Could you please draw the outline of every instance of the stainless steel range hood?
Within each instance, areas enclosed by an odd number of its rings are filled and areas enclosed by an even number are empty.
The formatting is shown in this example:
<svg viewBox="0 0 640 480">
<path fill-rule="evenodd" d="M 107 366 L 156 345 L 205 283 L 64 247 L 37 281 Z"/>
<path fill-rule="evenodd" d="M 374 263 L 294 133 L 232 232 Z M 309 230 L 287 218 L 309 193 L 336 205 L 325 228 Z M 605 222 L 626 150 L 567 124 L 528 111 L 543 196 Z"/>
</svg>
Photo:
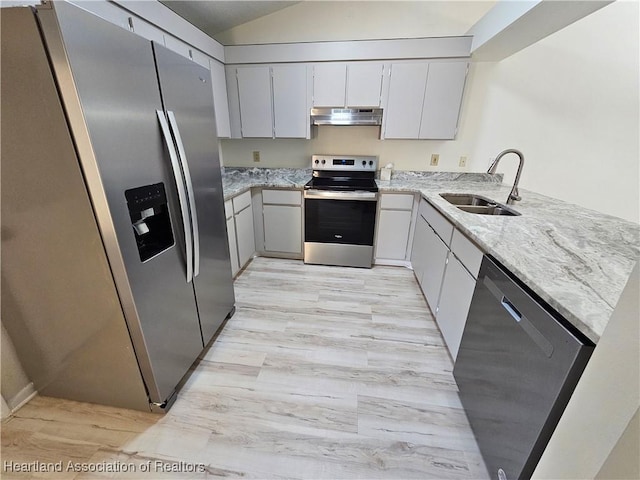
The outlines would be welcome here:
<svg viewBox="0 0 640 480">
<path fill-rule="evenodd" d="M 382 124 L 382 108 L 311 108 L 311 121 L 312 125 L 335 125 L 350 126 L 359 125 L 378 126 Z"/>
</svg>

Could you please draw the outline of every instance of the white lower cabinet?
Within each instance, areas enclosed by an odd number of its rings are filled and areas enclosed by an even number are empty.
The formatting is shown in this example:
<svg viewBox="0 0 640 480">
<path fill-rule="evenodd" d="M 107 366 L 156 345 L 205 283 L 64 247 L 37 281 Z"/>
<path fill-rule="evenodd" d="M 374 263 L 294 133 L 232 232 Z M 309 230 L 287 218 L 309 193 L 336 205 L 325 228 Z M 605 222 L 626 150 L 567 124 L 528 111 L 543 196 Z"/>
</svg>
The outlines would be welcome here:
<svg viewBox="0 0 640 480">
<path fill-rule="evenodd" d="M 236 275 L 240 269 L 239 265 L 236 233 L 232 202 L 230 199 L 225 202 L 225 211 L 227 231 L 232 271 L 232 277 Z"/>
<path fill-rule="evenodd" d="M 255 252 L 255 239 L 253 217 L 253 212 L 251 200 L 251 192 L 247 191 L 233 198 L 225 203 L 225 209 L 227 220 L 227 227 L 229 239 L 232 267 L 235 275 L 240 269 L 244 267 L 253 256 Z M 230 223 L 231 222 L 234 228 L 231 228 Z"/>
<path fill-rule="evenodd" d="M 292 253 L 301 253 L 301 231 L 302 227 L 301 206 L 263 205 L 263 211 L 264 221 L 265 251 Z"/>
<path fill-rule="evenodd" d="M 232 276 L 236 275 L 240 269 L 238 255 L 237 242 L 234 219 L 232 218 L 227 219 L 227 227 L 230 256 L 232 271 Z"/>
<path fill-rule="evenodd" d="M 422 285 L 422 279 L 425 270 L 426 252 L 424 246 L 427 241 L 427 237 L 431 229 L 428 223 L 419 215 L 417 216 L 413 244 L 410 261 L 416 278 L 420 285 Z"/>
<path fill-rule="evenodd" d="M 424 271 L 421 282 L 421 286 L 426 299 L 434 315 L 436 311 L 447 260 L 449 253 L 448 247 L 436 233 L 429 226 L 423 244 L 419 247 L 425 249 L 424 260 Z"/>
<path fill-rule="evenodd" d="M 384 262 L 384 260 L 403 261 L 407 258 L 407 250 L 412 223 L 414 196 L 413 194 L 392 194 L 382 194 L 380 197 L 380 211 L 378 216 L 377 225 L 375 256 L 376 263 Z"/>
<path fill-rule="evenodd" d="M 411 259 L 412 267 L 430 308 L 442 333 L 449 352 L 454 360 L 457 355 L 483 255 L 482 251 L 471 241 L 449 223 L 447 219 L 423 199 L 420 204 L 418 217 L 416 223 Z"/>
<path fill-rule="evenodd" d="M 235 215 L 235 220 L 238 250 L 238 256 L 240 268 L 244 267 L 249 260 L 251 259 L 255 252 L 254 226 L 253 221 L 253 213 L 251 207 L 248 207 Z"/>
<path fill-rule="evenodd" d="M 452 358 L 456 360 L 457 354 L 476 283 L 476 279 L 469 273 L 463 265 L 454 255 L 450 253 L 443 281 L 437 310 L 436 319 Z"/>
<path fill-rule="evenodd" d="M 302 255 L 302 192 L 298 190 L 287 190 L 263 189 L 262 194 L 264 237 L 264 251 L 270 253 L 282 253 L 298 255 Z"/>
</svg>

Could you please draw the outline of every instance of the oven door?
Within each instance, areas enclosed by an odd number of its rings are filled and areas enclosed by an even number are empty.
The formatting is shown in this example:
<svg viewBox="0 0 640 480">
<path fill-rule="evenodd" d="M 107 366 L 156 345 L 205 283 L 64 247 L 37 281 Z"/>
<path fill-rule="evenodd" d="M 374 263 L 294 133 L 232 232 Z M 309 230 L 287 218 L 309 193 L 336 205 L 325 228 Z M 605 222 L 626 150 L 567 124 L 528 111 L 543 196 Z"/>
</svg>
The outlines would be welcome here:
<svg viewBox="0 0 640 480">
<path fill-rule="evenodd" d="M 305 263 L 367 267 L 371 267 L 373 255 L 373 241 L 374 237 L 377 196 L 376 192 L 341 192 L 306 190 L 305 196 Z"/>
</svg>

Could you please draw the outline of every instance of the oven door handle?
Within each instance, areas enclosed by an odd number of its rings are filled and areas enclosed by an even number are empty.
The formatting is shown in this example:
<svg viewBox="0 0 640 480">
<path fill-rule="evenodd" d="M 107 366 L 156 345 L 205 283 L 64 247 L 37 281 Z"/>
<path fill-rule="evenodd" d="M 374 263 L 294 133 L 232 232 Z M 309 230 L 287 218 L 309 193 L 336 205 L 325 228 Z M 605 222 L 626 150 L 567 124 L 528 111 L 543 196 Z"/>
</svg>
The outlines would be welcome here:
<svg viewBox="0 0 640 480">
<path fill-rule="evenodd" d="M 377 201 L 377 192 L 359 191 L 338 192 L 323 190 L 309 189 L 304 191 L 304 198 L 319 199 L 349 200 L 354 201 Z"/>
</svg>

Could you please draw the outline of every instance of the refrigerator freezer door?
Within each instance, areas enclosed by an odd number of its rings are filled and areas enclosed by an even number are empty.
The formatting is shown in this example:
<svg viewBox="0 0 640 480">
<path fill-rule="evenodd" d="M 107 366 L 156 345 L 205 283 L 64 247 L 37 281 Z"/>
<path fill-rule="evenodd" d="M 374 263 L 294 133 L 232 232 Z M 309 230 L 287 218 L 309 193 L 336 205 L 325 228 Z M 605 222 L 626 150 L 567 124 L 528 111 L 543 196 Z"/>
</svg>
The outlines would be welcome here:
<svg viewBox="0 0 640 480">
<path fill-rule="evenodd" d="M 64 47 L 63 54 L 56 46 L 54 19 L 43 20 L 45 35 L 52 51 L 54 65 L 94 207 L 142 373 L 152 402 L 161 403 L 168 398 L 203 348 L 192 285 L 186 282 L 186 268 L 180 210 L 167 147 L 163 141 L 156 111 L 162 109 L 155 64 L 151 43 L 65 2 L 59 2 L 54 5 Z M 166 190 L 174 238 L 179 243 L 143 263 L 140 258 L 125 196 L 126 190 L 162 182 Z"/>
<path fill-rule="evenodd" d="M 14 344 L 22 365 L 39 394 L 149 411 L 149 403 L 99 232 L 46 53 L 34 15 L 30 8 L 3 8 L 0 18 L 2 69 L 1 87 L 2 161 L 1 189 L 2 265 L 1 312 L 2 322 Z"/>
<path fill-rule="evenodd" d="M 191 182 L 187 182 L 187 187 L 192 188 L 195 204 L 197 223 L 199 234 L 199 253 L 194 248 L 194 273 L 199 272 L 193 281 L 201 324 L 203 340 L 205 344 L 209 342 L 234 306 L 234 296 L 229 249 L 227 239 L 226 224 L 213 103 L 210 71 L 158 44 L 153 43 L 164 106 L 170 118 L 174 118 L 179 134 L 183 156 L 182 161 L 190 173 Z"/>
</svg>

